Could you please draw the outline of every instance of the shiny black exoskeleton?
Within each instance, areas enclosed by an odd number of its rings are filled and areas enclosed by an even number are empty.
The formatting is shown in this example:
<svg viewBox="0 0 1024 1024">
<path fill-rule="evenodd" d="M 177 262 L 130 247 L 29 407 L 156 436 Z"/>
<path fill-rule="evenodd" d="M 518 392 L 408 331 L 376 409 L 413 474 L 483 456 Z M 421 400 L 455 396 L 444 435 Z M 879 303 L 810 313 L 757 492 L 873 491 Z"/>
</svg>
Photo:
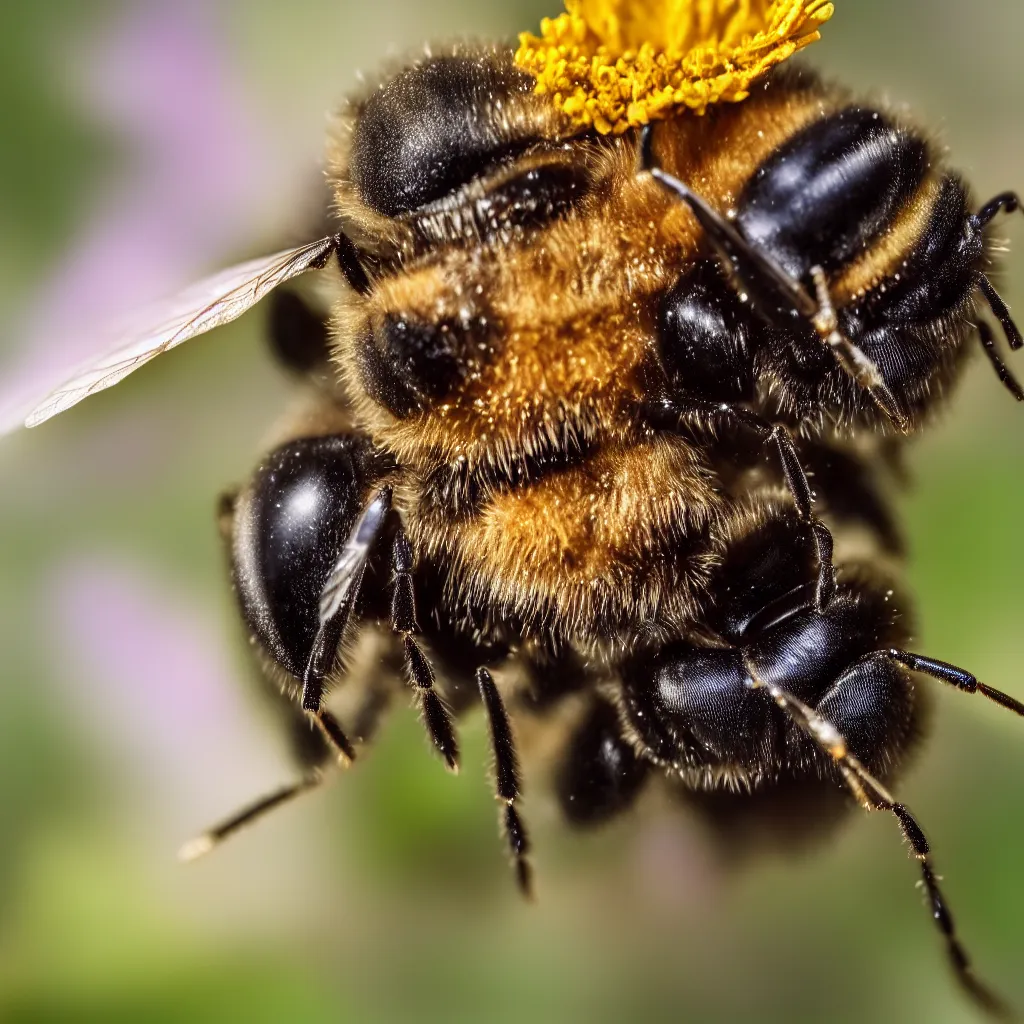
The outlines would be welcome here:
<svg viewBox="0 0 1024 1024">
<path fill-rule="evenodd" d="M 518 763 L 504 703 L 485 666 L 508 655 L 507 644 L 445 628 L 443 617 L 432 616 L 429 634 L 438 661 L 446 669 L 447 701 L 437 692 L 433 665 L 418 642 L 417 591 L 432 600 L 436 593 L 428 579 L 417 584 L 411 547 L 392 504 L 393 461 L 360 435 L 339 434 L 296 439 L 272 451 L 223 510 L 237 598 L 264 669 L 288 698 L 283 710 L 292 717 L 295 750 L 307 773 L 303 779 L 267 797 L 217 827 L 184 851 L 189 856 L 198 854 L 273 807 L 318 784 L 332 753 L 345 764 L 356 757 L 355 743 L 323 700 L 340 671 L 348 638 L 359 626 L 386 622 L 400 639 L 406 671 L 434 746 L 453 770 L 458 766 L 459 752 L 448 706 L 465 707 L 466 699 L 459 689 L 465 661 L 475 667 L 476 697 L 488 711 L 497 766 L 496 794 L 503 803 L 503 825 L 523 889 L 530 887 L 526 832 L 514 803 L 519 791 Z M 362 742 L 371 733 L 378 713 L 390 696 L 377 679 L 365 688 L 362 705 L 355 716 L 355 736 Z M 294 716 L 296 701 L 306 718 Z"/>
<path fill-rule="evenodd" d="M 825 421 L 881 427 L 890 422 L 905 431 L 917 424 L 951 382 L 964 357 L 975 295 L 980 291 L 1001 323 L 1012 348 L 1019 347 L 1020 335 L 986 275 L 985 225 L 1000 211 L 1017 209 L 1014 195 L 999 196 L 976 214 L 970 212 L 967 189 L 957 176 L 933 168 L 930 150 L 922 137 L 875 110 L 853 105 L 810 122 L 759 167 L 738 196 L 731 219 L 724 219 L 687 186 L 653 166 L 651 133 L 645 141 L 645 159 L 655 175 L 690 204 L 710 244 L 709 257 L 684 273 L 662 302 L 659 323 L 659 350 L 668 381 L 667 398 L 684 406 L 690 402 L 741 403 L 793 427 Z M 995 350 L 990 328 L 978 327 L 985 350 L 1001 380 L 1020 401 L 1024 394 Z M 865 281 L 858 292 L 833 308 L 828 286 L 849 274 Z M 916 233 L 896 225 L 913 210 L 924 210 Z M 890 247 L 903 237 L 904 251 L 894 260 Z"/>
<path fill-rule="evenodd" d="M 966 671 L 902 649 L 910 634 L 902 603 L 886 579 L 868 565 L 842 567 L 834 594 L 824 609 L 817 602 L 818 574 L 816 548 L 811 529 L 792 510 L 767 503 L 753 508 L 748 530 L 733 537 L 710 589 L 711 601 L 698 635 L 650 644 L 639 643 L 618 668 L 617 716 L 599 702 L 569 746 L 556 779 L 556 791 L 567 819 L 577 825 L 598 824 L 629 808 L 656 768 L 727 836 L 750 838 L 748 825 L 754 824 L 758 841 L 782 821 L 786 844 L 797 842 L 835 816 L 837 787 L 845 786 L 864 807 L 892 812 L 920 866 L 923 886 L 959 981 L 982 1006 L 1000 1016 L 1006 1008 L 974 977 L 932 865 L 928 840 L 912 813 L 891 795 L 884 783 L 901 765 L 918 734 L 922 708 L 911 674 L 921 673 L 970 693 L 979 692 L 1021 715 L 1024 705 L 982 684 Z"/>
<path fill-rule="evenodd" d="M 609 665 L 593 665 L 564 651 L 519 651 L 509 634 L 491 635 L 485 624 L 456 623 L 435 566 L 417 565 L 390 496 L 394 465 L 362 437 L 342 434 L 292 440 L 268 455 L 228 509 L 236 589 L 247 624 L 268 670 L 319 730 L 298 746 L 307 774 L 209 831 L 184 852 L 200 854 L 246 823 L 319 783 L 332 752 L 346 762 L 357 754 L 348 729 L 321 702 L 339 672 L 349 630 L 368 624 L 388 624 L 399 640 L 406 672 L 434 745 L 451 767 L 458 765 L 458 748 L 446 695 L 458 713 L 480 702 L 489 722 L 502 824 L 522 888 L 530 889 L 529 842 L 519 811 L 521 777 L 513 729 L 502 697 L 487 668 L 517 655 L 533 667 L 531 688 L 516 707 L 541 718 L 570 699 L 583 705 L 565 736 L 554 774 L 554 793 L 570 825 L 597 826 L 627 811 L 656 777 L 694 796 L 693 802 L 724 829 L 758 806 L 719 800 L 720 793 L 779 794 L 773 817 L 797 807 L 812 829 L 841 783 L 864 805 L 894 813 L 920 864 L 926 890 L 961 981 L 982 1001 L 991 998 L 972 976 L 932 868 L 927 840 L 911 813 L 891 796 L 883 784 L 899 768 L 918 731 L 921 709 L 911 676 L 916 670 L 968 692 L 978 692 L 1023 715 L 1024 707 L 960 669 L 903 650 L 910 631 L 899 599 L 883 575 L 868 565 L 842 565 L 827 600 L 821 601 L 820 536 L 793 505 L 766 495 L 748 503 L 724 538 L 702 619 L 682 636 L 649 640 L 641 623 L 635 644 Z M 886 517 L 862 516 L 864 482 L 848 472 L 833 480 L 821 478 L 836 499 L 837 523 L 861 522 L 888 548 Z M 353 734 L 361 741 L 387 694 L 369 686 Z M 444 676 L 438 683 L 422 642 L 417 606 L 426 607 L 427 639 Z M 476 701 L 459 696 L 459 679 L 476 663 Z M 829 453 L 811 448 L 824 466 Z"/>
<path fill-rule="evenodd" d="M 871 773 L 885 777 L 895 767 L 914 733 L 919 710 L 907 668 L 889 653 L 909 641 L 908 624 L 890 583 L 866 568 L 846 567 L 829 606 L 819 611 L 814 601 L 815 555 L 812 539 L 792 514 L 776 511 L 731 547 L 713 584 L 707 620 L 708 640 L 699 644 L 684 640 L 635 654 L 623 670 L 623 706 L 626 726 L 647 758 L 680 775 L 696 787 L 721 785 L 744 790 L 773 785 L 785 777 L 834 778 L 835 762 L 770 698 L 770 687 L 778 687 L 814 711 L 843 735 L 850 749 Z"/>
<path fill-rule="evenodd" d="M 929 148 L 917 135 L 867 108 L 823 111 L 753 170 L 730 219 L 651 163 L 650 132 L 640 147 L 648 169 L 689 204 L 703 231 L 678 271 L 666 259 L 650 292 L 623 290 L 648 342 L 626 417 L 645 439 L 661 431 L 689 433 L 722 511 L 698 531 L 674 521 L 663 549 L 627 552 L 649 574 L 700 562 L 701 594 L 673 620 L 634 604 L 615 634 L 595 615 L 568 636 L 535 628 L 448 566 L 464 555 L 454 540 L 461 521 L 485 516 L 494 499 L 586 469 L 606 441 L 598 431 L 552 429 L 475 467 L 402 453 L 399 467 L 358 433 L 299 437 L 269 455 L 229 510 L 235 583 L 255 648 L 316 742 L 302 749 L 305 776 L 211 830 L 187 852 L 202 852 L 269 809 L 318 784 L 331 755 L 349 762 L 402 671 L 435 748 L 452 770 L 460 764 L 454 719 L 477 706 L 487 714 L 503 830 L 522 890 L 530 890 L 529 841 L 520 813 L 522 785 L 511 711 L 561 729 L 553 771 L 554 792 L 566 820 L 580 828 L 600 825 L 629 810 L 648 786 L 661 782 L 696 799 L 738 791 L 799 801 L 816 828 L 816 793 L 849 791 L 863 806 L 892 812 L 920 863 L 924 885 L 958 977 L 983 1004 L 992 999 L 974 979 L 940 892 L 923 831 L 885 787 L 915 738 L 921 713 L 911 674 L 921 672 L 1024 714 L 1024 707 L 952 666 L 909 653 L 900 603 L 875 565 L 832 564 L 832 533 L 813 514 L 809 467 L 830 524 L 869 534 L 869 550 L 879 558 L 898 549 L 899 537 L 875 486 L 875 465 L 828 429 L 914 423 L 959 364 L 974 292 L 981 289 L 1014 343 L 1013 326 L 983 273 L 985 223 L 1017 200 L 1004 195 L 973 216 L 958 178 L 932 171 Z M 532 86 L 508 65 L 454 53 L 401 73 L 360 103 L 351 126 L 351 155 L 337 188 L 356 190 L 363 233 L 381 217 L 409 230 L 398 250 L 337 234 L 334 253 L 354 296 L 373 297 L 381 277 L 395 285 L 419 259 L 466 250 L 474 265 L 501 258 L 505 245 L 529 246 L 532 231 L 600 211 L 589 188 L 602 148 L 632 157 L 636 136 L 598 142 L 584 161 L 564 139 L 550 144 L 532 119 L 502 113 Z M 341 344 L 299 303 L 283 298 L 271 318 L 278 352 L 294 369 L 315 379 L 335 359 L 356 398 L 399 421 L 427 417 L 478 370 L 502 326 L 483 304 L 408 315 L 401 304 L 382 307 Z M 927 210 L 904 261 L 845 299 L 841 287 L 918 200 Z M 408 538 L 433 500 L 441 511 L 437 544 L 417 552 Z M 756 467 L 744 431 L 777 445 L 780 466 L 772 478 Z M 384 671 L 349 659 L 357 632 L 382 640 Z M 324 704 L 344 674 L 349 704 L 335 715 Z M 344 403 L 335 403 L 320 427 L 352 423 Z M 525 669 L 497 686 L 488 669 L 505 662 Z M 734 819 L 734 806 L 700 804 L 717 823 Z M 357 400 L 353 418 L 383 445 L 388 436 L 363 417 Z M 1004 383 L 1013 383 L 984 330 L 981 337 Z M 506 588 L 530 595 L 529 567 Z M 465 283 L 454 260 L 445 285 L 457 292 Z M 481 398 L 481 430 L 494 403 Z M 555 320 L 549 356 L 562 338 Z M 793 504 L 775 486 L 785 479 Z"/>
<path fill-rule="evenodd" d="M 232 564 L 235 587 L 246 622 L 261 645 L 289 676 L 302 681 L 320 623 L 319 600 L 341 547 L 363 509 L 367 492 L 391 467 L 367 440 L 350 435 L 300 439 L 285 445 L 266 457 L 235 504 Z"/>
</svg>

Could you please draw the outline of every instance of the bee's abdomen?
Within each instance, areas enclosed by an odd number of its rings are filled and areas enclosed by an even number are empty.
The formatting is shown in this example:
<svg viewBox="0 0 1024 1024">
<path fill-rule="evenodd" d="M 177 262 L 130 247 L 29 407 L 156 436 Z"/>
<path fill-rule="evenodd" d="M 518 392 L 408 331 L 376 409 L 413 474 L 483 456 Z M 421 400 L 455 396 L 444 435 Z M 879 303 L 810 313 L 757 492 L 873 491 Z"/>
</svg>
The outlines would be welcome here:
<svg viewBox="0 0 1024 1024">
<path fill-rule="evenodd" d="M 920 225 L 912 234 L 908 231 L 901 259 L 895 266 L 878 270 L 884 289 L 877 285 L 865 293 L 860 311 L 866 322 L 882 324 L 918 324 L 930 322 L 955 310 L 976 287 L 978 268 L 984 252 L 984 238 L 971 226 L 969 218 L 969 196 L 963 183 L 956 177 L 946 175 L 936 181 L 922 201 Z"/>
<path fill-rule="evenodd" d="M 823 269 L 841 331 L 873 361 L 910 421 L 924 415 L 954 379 L 962 361 L 970 305 L 985 257 L 985 241 L 970 215 L 970 197 L 962 181 L 945 169 L 936 150 L 920 132 L 871 107 L 845 105 L 818 113 L 765 156 L 737 192 L 736 225 L 745 237 L 814 295 L 814 267 Z M 783 379 L 796 418 L 835 404 L 837 395 L 848 395 L 849 408 L 871 420 L 876 411 L 863 394 L 854 392 L 810 328 L 774 336 L 758 355 L 769 377 Z"/>
<path fill-rule="evenodd" d="M 451 566 L 453 602 L 485 603 L 526 628 L 555 628 L 562 637 L 579 634 L 589 641 L 640 621 L 678 621 L 691 617 L 710 568 L 710 537 L 722 514 L 721 499 L 694 448 L 678 439 L 654 437 L 627 444 L 617 442 L 596 446 L 565 461 L 554 460 L 532 467 L 531 475 L 516 473 L 502 478 L 493 470 L 474 489 L 475 500 L 456 517 L 446 516 L 427 487 L 421 493 L 417 516 L 417 542 L 433 562 Z"/>
<path fill-rule="evenodd" d="M 736 221 L 744 236 L 796 278 L 805 280 L 812 267 L 819 266 L 832 275 L 857 258 L 889 229 L 918 194 L 929 173 L 930 157 L 927 143 L 915 133 L 897 125 L 878 112 L 855 105 L 827 115 L 805 126 L 764 160 L 742 190 L 737 204 Z"/>
</svg>

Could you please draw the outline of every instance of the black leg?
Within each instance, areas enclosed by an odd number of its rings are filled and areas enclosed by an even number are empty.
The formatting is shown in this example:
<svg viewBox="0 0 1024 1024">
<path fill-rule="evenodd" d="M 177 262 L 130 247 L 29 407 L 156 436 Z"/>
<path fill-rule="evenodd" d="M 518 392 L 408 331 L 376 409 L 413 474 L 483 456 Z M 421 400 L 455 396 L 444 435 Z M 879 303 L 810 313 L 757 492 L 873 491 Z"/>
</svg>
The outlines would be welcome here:
<svg viewBox="0 0 1024 1024">
<path fill-rule="evenodd" d="M 335 240 L 335 252 L 340 270 L 351 288 L 359 295 L 364 295 L 368 294 L 372 286 L 363 263 L 363 258 L 353 242 L 345 234 L 339 234 Z"/>
<path fill-rule="evenodd" d="M 1004 693 L 981 682 L 970 672 L 947 663 L 908 652 L 894 649 L 879 653 L 891 659 L 913 671 L 922 673 L 967 693 L 980 693 L 999 705 L 1024 717 L 1024 704 Z"/>
<path fill-rule="evenodd" d="M 368 558 L 390 512 L 392 496 L 391 487 L 384 487 L 377 494 L 358 519 L 345 542 L 321 593 L 319 605 L 319 626 L 304 674 L 301 701 L 302 707 L 316 724 L 345 765 L 355 758 L 354 748 L 334 716 L 321 708 L 325 680 L 334 667 L 343 635 L 359 592 Z"/>
<path fill-rule="evenodd" d="M 321 593 L 319 603 L 319 626 L 304 675 L 302 701 L 303 709 L 312 713 L 319 710 L 325 677 L 332 671 L 342 635 L 359 592 L 368 558 L 391 510 L 392 492 L 390 487 L 384 487 L 377 494 L 357 520 L 343 546 Z"/>
<path fill-rule="evenodd" d="M 776 449 L 787 485 L 791 493 L 799 517 L 811 527 L 816 545 L 819 569 L 816 591 L 816 606 L 820 611 L 830 602 L 835 591 L 835 572 L 832 560 L 833 542 L 830 532 L 812 513 L 813 493 L 789 432 L 782 424 L 773 424 L 743 407 L 697 399 L 685 398 L 662 403 L 655 409 L 647 410 L 656 420 L 663 420 L 667 416 L 677 421 L 689 415 L 696 415 L 731 426 L 742 425 L 755 433 L 764 441 L 773 445 Z"/>
<path fill-rule="evenodd" d="M 429 661 L 414 638 L 419 629 L 417 625 L 412 573 L 413 565 L 412 551 L 404 529 L 400 528 L 395 537 L 393 552 L 393 567 L 391 621 L 393 630 L 402 636 L 407 674 L 420 699 L 425 724 L 434 746 L 442 756 L 450 770 L 458 772 L 459 752 L 453 726 L 448 712 L 434 688 L 434 673 Z"/>
<path fill-rule="evenodd" d="M 942 935 L 955 976 L 968 994 L 983 1011 L 997 1019 L 1014 1019 L 1006 1004 L 975 976 L 965 949 L 957 935 L 953 918 L 939 884 L 925 833 L 906 806 L 898 802 L 864 767 L 849 751 L 846 740 L 834 726 L 797 698 L 775 685 L 752 676 L 751 686 L 766 690 L 775 702 L 800 729 L 836 763 L 851 791 L 864 808 L 890 811 L 897 819 L 914 858 L 918 861 L 933 920 Z M 917 667 L 924 672 L 941 665 L 944 670 L 951 669 L 961 677 L 969 676 L 961 670 L 912 655 L 906 655 L 920 662 L 927 662 L 931 668 Z M 902 652 L 881 652 L 898 659 Z"/>
<path fill-rule="evenodd" d="M 1016 193 L 1008 191 L 998 195 L 984 205 L 974 218 L 974 222 L 979 229 L 984 227 L 999 214 L 1003 212 L 1011 214 L 1020 209 L 1020 199 Z"/>
<path fill-rule="evenodd" d="M 831 533 L 824 524 L 815 519 L 811 524 L 816 546 L 817 559 L 819 570 L 816 582 L 815 601 L 816 608 L 819 612 L 825 609 L 831 601 L 835 593 L 836 586 L 835 571 L 833 563 L 833 539 Z"/>
<path fill-rule="evenodd" d="M 1019 329 L 1014 321 L 1006 304 L 987 276 L 981 275 L 979 279 L 979 287 L 992 313 L 999 322 L 1010 348 L 1015 351 L 1024 347 L 1024 340 Z"/>
<path fill-rule="evenodd" d="M 530 847 L 527 833 L 516 807 L 516 802 L 521 793 L 520 771 L 510 722 L 500 694 L 489 672 L 482 667 L 477 670 L 477 681 L 483 703 L 489 719 L 491 742 L 495 760 L 495 794 L 502 806 L 502 826 L 514 861 L 518 886 L 525 897 L 532 897 L 532 873 L 527 856 Z"/>
<path fill-rule="evenodd" d="M 246 826 L 258 820 L 274 809 L 319 786 L 324 782 L 327 774 L 316 771 L 295 782 L 262 797 L 225 820 L 183 845 L 178 852 L 178 860 L 187 861 L 194 860 L 202 856 Z"/>
<path fill-rule="evenodd" d="M 335 717 L 322 709 L 316 717 L 296 715 L 289 723 L 296 733 L 294 739 L 298 759 L 304 763 L 304 773 L 301 778 L 258 799 L 182 846 L 178 855 L 180 860 L 190 861 L 204 855 L 240 830 L 297 797 L 323 784 L 329 777 L 328 752 L 337 753 L 340 743 L 348 743 Z M 387 693 L 371 686 L 362 705 L 355 715 L 355 734 L 364 742 L 371 736 L 388 702 Z M 309 729 L 311 718 L 319 733 L 327 742 L 326 748 Z M 292 714 L 295 706 L 289 699 L 286 709 Z M 279 699 L 286 700 L 282 693 Z"/>
<path fill-rule="evenodd" d="M 1024 401 L 1024 390 L 997 352 L 993 333 L 987 322 L 981 321 L 977 327 L 980 341 L 997 377 L 1017 401 Z"/>
<path fill-rule="evenodd" d="M 329 366 L 330 354 L 328 324 L 325 316 L 314 311 L 300 294 L 279 287 L 268 298 L 268 334 L 272 351 L 279 363 L 287 369 L 301 375 L 315 375 Z"/>
<path fill-rule="evenodd" d="M 647 173 L 686 204 L 727 269 L 739 280 L 762 312 L 771 318 L 777 313 L 785 317 L 795 310 L 810 320 L 817 311 L 815 301 L 800 284 L 774 262 L 748 242 L 731 223 L 702 197 L 677 178 L 655 165 L 653 154 L 653 125 L 647 125 L 641 135 L 638 171 Z"/>
<path fill-rule="evenodd" d="M 905 433 L 909 432 L 909 423 L 896 401 L 877 366 L 863 350 L 841 332 L 837 315 L 829 293 L 826 275 L 822 267 L 816 266 L 811 269 L 817 300 L 817 312 L 810 320 L 819 336 L 830 348 L 843 371 L 867 391 L 877 406 L 898 429 Z"/>
</svg>

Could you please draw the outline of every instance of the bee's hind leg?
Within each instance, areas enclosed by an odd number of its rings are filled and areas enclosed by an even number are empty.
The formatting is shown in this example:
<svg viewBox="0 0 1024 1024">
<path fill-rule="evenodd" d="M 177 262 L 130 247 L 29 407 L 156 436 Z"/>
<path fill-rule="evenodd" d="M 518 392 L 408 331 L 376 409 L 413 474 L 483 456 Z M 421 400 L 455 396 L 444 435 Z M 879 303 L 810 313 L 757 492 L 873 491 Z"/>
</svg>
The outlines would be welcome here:
<svg viewBox="0 0 1024 1024">
<path fill-rule="evenodd" d="M 491 744 L 494 755 L 495 795 L 501 806 L 501 826 L 512 855 L 518 887 L 525 897 L 533 898 L 532 871 L 528 856 L 530 845 L 528 834 L 517 807 L 517 801 L 521 793 L 521 778 L 514 737 L 502 697 L 489 671 L 481 666 L 476 676 L 482 702 L 488 718 Z"/>
</svg>

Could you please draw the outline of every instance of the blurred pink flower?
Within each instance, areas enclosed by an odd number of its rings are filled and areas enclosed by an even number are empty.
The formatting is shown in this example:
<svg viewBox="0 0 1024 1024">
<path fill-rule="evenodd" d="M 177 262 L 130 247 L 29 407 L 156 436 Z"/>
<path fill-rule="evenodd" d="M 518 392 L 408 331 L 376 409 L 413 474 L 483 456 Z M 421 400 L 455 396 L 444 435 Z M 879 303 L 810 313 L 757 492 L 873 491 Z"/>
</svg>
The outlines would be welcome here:
<svg viewBox="0 0 1024 1024">
<path fill-rule="evenodd" d="M 53 678 L 67 687 L 66 701 L 74 707 L 74 717 L 111 762 L 151 792 L 147 804 L 162 807 L 161 817 L 182 822 L 179 812 L 197 824 L 204 813 L 219 814 L 240 798 L 247 799 L 284 781 L 293 774 L 269 728 L 261 729 L 256 702 L 247 699 L 224 642 L 225 625 L 197 602 L 195 591 L 181 591 L 164 579 L 109 556 L 61 563 L 44 591 L 47 607 L 40 609 L 40 621 L 47 623 Z"/>
<path fill-rule="evenodd" d="M 327 923 L 346 898 L 337 888 L 338 858 L 323 841 L 324 798 L 276 815 L 246 842 L 240 838 L 197 865 L 182 866 L 174 857 L 183 840 L 295 776 L 270 726 L 263 728 L 257 708 L 234 671 L 224 641 L 225 626 L 190 592 L 110 557 L 61 564 L 44 589 L 38 615 L 47 638 L 48 674 L 61 689 L 61 707 L 97 760 L 117 781 L 104 789 L 105 821 L 127 831 L 142 854 L 143 896 L 130 897 L 132 915 L 139 914 L 140 900 L 175 916 L 205 942 L 213 935 L 306 935 L 312 923 Z"/>
<path fill-rule="evenodd" d="M 209 6 L 190 0 L 151 0 L 141 5 L 129 6 L 101 39 L 63 69 L 71 93 L 87 118 L 113 131 L 130 155 L 126 170 L 107 186 L 85 227 L 7 333 L 20 343 L 20 352 L 3 371 L 4 388 L 0 395 L 0 431 L 12 429 L 47 390 L 104 348 L 102 328 L 128 312 L 175 291 L 192 278 L 246 245 L 268 221 L 267 200 L 282 179 L 281 158 L 261 136 L 259 118 L 217 37 Z"/>
</svg>

